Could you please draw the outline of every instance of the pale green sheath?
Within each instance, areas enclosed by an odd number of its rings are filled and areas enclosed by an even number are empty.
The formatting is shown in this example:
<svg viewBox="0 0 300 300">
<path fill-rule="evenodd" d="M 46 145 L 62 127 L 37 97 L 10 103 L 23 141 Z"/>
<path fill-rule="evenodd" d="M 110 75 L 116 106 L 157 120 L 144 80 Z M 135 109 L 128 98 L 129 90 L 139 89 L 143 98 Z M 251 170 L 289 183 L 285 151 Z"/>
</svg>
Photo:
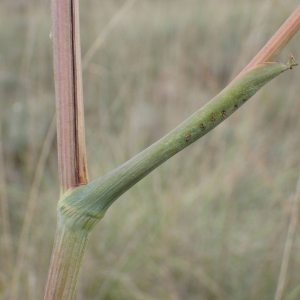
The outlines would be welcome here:
<svg viewBox="0 0 300 300">
<path fill-rule="evenodd" d="M 104 215 L 109 206 L 121 195 L 136 183 L 165 161 L 207 133 L 227 118 L 240 107 L 264 85 L 279 74 L 289 69 L 294 65 L 290 60 L 289 64 L 274 62 L 263 63 L 250 69 L 227 87 L 198 111 L 164 137 L 119 167 L 102 177 L 84 186 L 75 189 L 58 202 L 58 214 L 61 221 L 73 227 L 79 227 L 85 230 L 91 230 L 94 226 Z"/>
</svg>

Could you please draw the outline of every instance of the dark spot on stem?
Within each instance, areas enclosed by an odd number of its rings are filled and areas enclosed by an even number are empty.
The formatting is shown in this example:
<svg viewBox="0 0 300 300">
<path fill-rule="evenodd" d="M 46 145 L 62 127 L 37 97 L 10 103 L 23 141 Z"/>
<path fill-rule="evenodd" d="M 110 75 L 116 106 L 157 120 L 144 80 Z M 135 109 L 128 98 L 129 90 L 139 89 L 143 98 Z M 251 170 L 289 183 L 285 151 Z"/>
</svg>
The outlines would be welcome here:
<svg viewBox="0 0 300 300">
<path fill-rule="evenodd" d="M 188 132 L 185 136 L 185 141 L 188 142 L 191 138 L 191 134 L 189 133 Z"/>
<path fill-rule="evenodd" d="M 234 104 L 234 108 L 237 109 L 238 108 L 238 104 Z"/>
<path fill-rule="evenodd" d="M 204 132 L 205 128 L 205 127 L 202 123 L 200 126 L 201 130 L 203 130 Z"/>
<path fill-rule="evenodd" d="M 222 118 L 225 119 L 227 115 L 225 110 L 222 110 L 221 115 L 222 113 Z"/>
<path fill-rule="evenodd" d="M 212 117 L 211 119 L 214 124 L 215 124 L 216 120 L 215 115 L 214 113 L 211 113 Z"/>
<path fill-rule="evenodd" d="M 244 97 L 243 102 L 245 102 L 249 99 L 247 98 L 245 98 Z"/>
</svg>

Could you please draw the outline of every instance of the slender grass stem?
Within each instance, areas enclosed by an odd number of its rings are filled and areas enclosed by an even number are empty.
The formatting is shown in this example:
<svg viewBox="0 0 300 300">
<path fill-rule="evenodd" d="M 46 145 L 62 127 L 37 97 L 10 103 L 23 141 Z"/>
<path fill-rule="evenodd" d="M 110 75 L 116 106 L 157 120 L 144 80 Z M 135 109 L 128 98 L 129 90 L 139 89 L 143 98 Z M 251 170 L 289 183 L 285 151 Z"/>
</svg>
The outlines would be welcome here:
<svg viewBox="0 0 300 300">
<path fill-rule="evenodd" d="M 84 56 L 82 60 L 83 71 L 87 67 L 93 57 L 98 49 L 99 49 L 110 33 L 116 26 L 137 0 L 127 0 L 121 8 L 116 12 L 112 18 L 105 27 L 100 33 L 88 50 L 86 54 Z"/>
<path fill-rule="evenodd" d="M 56 125 L 55 120 L 55 115 L 54 115 L 46 136 L 40 156 L 37 165 L 28 201 L 23 224 L 20 236 L 16 261 L 16 264 L 14 268 L 12 281 L 11 288 L 11 300 L 18 300 L 20 277 L 22 273 L 25 255 L 25 250 L 27 249 L 29 237 L 31 223 L 33 218 L 34 212 L 38 198 L 38 194 L 47 159 L 52 145 L 55 134 Z"/>
<path fill-rule="evenodd" d="M 11 274 L 13 262 L 12 250 L 11 229 L 11 224 L 9 215 L 8 202 L 6 183 L 5 171 L 5 167 L 3 151 L 2 131 L 1 120 L 0 121 L 0 200 L 1 220 L 3 231 L 3 242 L 1 248 L 3 247 L 4 252 L 3 259 L 5 262 L 6 266 L 7 278 Z"/>
<path fill-rule="evenodd" d="M 299 210 L 300 194 L 300 173 L 299 176 L 296 190 L 295 194 L 293 198 L 292 208 L 289 226 L 283 255 L 280 272 L 278 282 L 277 288 L 274 300 L 281 300 L 283 295 L 287 274 L 288 266 L 290 258 L 293 243 L 294 235 L 297 223 Z"/>
</svg>

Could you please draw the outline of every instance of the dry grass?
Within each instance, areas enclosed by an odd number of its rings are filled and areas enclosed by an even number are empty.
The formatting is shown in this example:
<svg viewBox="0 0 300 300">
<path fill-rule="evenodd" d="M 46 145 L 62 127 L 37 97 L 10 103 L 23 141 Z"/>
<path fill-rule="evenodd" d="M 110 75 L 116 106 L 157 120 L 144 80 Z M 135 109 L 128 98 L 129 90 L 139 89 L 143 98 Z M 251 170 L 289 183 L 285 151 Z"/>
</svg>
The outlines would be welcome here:
<svg viewBox="0 0 300 300">
<path fill-rule="evenodd" d="M 166 300 L 221 299 L 274 299 L 291 215 L 292 201 L 296 188 L 300 166 L 299 70 L 295 68 L 271 82 L 232 117 L 206 136 L 164 164 L 124 195 L 110 209 L 92 234 L 84 260 L 78 286 L 77 299 L 162 299 Z M 92 181 L 133 156 L 165 134 L 204 104 L 226 85 L 251 59 L 296 7 L 295 1 L 245 0 L 210 1 L 190 0 L 138 0 L 109 34 L 83 72 L 89 173 Z M 12 274 L 20 273 L 18 299 L 42 299 L 56 225 L 55 205 L 58 199 L 57 159 L 54 139 L 45 164 L 38 163 L 49 126 L 55 111 L 51 44 L 49 39 L 50 25 L 49 1 L 6 1 L 0 2 L 0 118 L 1 126 L 0 169 L 1 204 L 0 277 L 0 298 L 9 299 Z M 125 1 L 85 0 L 81 4 L 82 54 L 86 53 L 96 38 Z M 283 295 L 291 300 L 299 299 L 300 261 L 298 255 L 300 246 L 298 222 L 291 248 Z M 300 43 L 298 34 L 277 59 L 286 62 L 290 51 L 300 61 Z M 37 172 L 41 172 L 41 168 L 45 170 L 39 184 L 33 182 Z M 28 238 L 21 232 L 28 225 Z M 27 209 L 29 209 L 29 220 L 24 224 Z"/>
</svg>

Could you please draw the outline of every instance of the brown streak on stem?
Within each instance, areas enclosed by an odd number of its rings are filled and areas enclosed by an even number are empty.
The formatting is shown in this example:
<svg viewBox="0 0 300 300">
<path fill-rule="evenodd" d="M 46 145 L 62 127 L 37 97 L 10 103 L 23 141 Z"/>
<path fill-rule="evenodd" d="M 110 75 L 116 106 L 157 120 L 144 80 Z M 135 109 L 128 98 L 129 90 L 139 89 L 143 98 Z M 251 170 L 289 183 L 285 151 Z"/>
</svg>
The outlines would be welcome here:
<svg viewBox="0 0 300 300">
<path fill-rule="evenodd" d="M 79 17 L 78 0 L 52 0 L 52 29 L 54 60 L 55 83 L 57 114 L 57 132 L 60 185 L 60 189 L 61 195 L 71 188 L 88 183 L 87 175 L 84 127 L 82 87 L 81 62 L 79 27 Z"/>
<path fill-rule="evenodd" d="M 73 70 L 74 74 L 74 88 L 75 92 L 74 96 L 75 118 L 75 133 L 76 169 L 77 173 L 76 180 L 76 185 L 83 185 L 88 183 L 88 179 L 86 157 L 85 137 L 84 114 L 83 101 L 82 78 L 81 52 L 80 41 L 80 36 L 79 7 L 78 0 L 72 0 L 72 29 L 73 37 L 73 60 L 74 66 Z"/>
</svg>

